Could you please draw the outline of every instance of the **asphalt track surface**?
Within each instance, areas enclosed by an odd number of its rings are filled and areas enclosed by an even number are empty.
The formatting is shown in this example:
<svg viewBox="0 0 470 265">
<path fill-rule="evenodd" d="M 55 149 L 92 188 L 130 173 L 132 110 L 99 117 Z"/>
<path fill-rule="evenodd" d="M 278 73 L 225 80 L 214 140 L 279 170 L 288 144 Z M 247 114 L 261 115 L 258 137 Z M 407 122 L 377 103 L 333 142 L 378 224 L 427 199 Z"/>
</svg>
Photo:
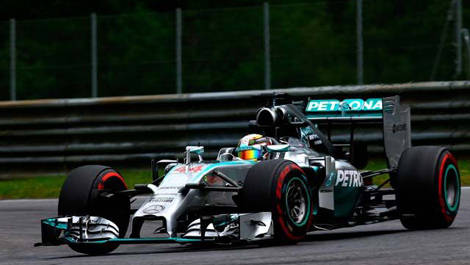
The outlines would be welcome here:
<svg viewBox="0 0 470 265">
<path fill-rule="evenodd" d="M 457 264 L 470 264 L 470 188 L 462 191 L 462 199 L 459 214 L 451 228 L 431 231 L 406 231 L 398 221 L 393 221 L 370 225 L 324 232 L 311 232 L 304 241 L 292 246 L 261 246 L 257 245 L 198 247 L 173 244 L 145 245 L 123 245 L 110 254 L 103 256 L 88 256 L 75 253 L 66 246 L 50 247 L 33 247 L 33 243 L 40 241 L 39 219 L 56 215 L 57 200 L 20 200 L 0 201 L 0 264 L 120 264 L 193 264 L 314 264 Z"/>
</svg>

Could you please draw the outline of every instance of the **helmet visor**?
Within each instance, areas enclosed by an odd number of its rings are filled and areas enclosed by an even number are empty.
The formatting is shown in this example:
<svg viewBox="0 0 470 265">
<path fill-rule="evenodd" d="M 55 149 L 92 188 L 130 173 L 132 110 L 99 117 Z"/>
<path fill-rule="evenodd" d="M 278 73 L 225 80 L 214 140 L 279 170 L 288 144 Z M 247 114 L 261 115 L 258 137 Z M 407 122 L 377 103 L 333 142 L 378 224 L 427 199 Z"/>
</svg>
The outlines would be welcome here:
<svg viewBox="0 0 470 265">
<path fill-rule="evenodd" d="M 261 157 L 262 153 L 261 150 L 256 149 L 253 149 L 249 150 L 240 150 L 238 153 L 238 157 L 244 160 L 257 160 Z"/>
</svg>

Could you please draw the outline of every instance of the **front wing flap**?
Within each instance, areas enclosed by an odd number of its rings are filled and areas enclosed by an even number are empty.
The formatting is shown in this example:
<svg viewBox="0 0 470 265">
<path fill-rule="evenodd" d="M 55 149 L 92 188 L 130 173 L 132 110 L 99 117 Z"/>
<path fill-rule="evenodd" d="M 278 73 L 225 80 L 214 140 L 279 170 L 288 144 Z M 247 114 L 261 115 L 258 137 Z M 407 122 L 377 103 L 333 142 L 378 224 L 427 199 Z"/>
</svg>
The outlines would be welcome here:
<svg viewBox="0 0 470 265">
<path fill-rule="evenodd" d="M 173 237 L 155 238 L 118 238 L 119 230 L 115 224 L 105 218 L 90 216 L 82 217 L 73 216 L 69 217 L 48 218 L 41 220 L 41 234 L 42 242 L 34 244 L 37 246 L 55 246 L 65 244 L 81 243 L 94 244 L 101 244 L 111 242 L 115 242 L 121 244 L 158 243 L 192 243 L 203 242 L 200 239 L 193 239 Z M 212 240 L 206 240 L 204 242 L 208 242 Z"/>
<path fill-rule="evenodd" d="M 223 241 L 224 243 L 228 239 L 248 241 L 271 238 L 273 233 L 272 222 L 272 217 L 270 212 L 263 212 L 259 213 L 253 213 L 236 215 L 236 232 L 231 231 L 230 225 L 217 222 L 203 225 L 206 229 L 200 230 L 201 225 L 198 219 L 192 225 L 196 225 L 199 227 L 198 231 L 190 232 L 191 228 L 183 237 L 157 237 L 135 238 L 119 238 L 119 229 L 116 224 L 102 217 L 90 216 L 78 216 L 49 218 L 41 220 L 41 232 L 42 242 L 34 245 L 37 246 L 55 246 L 63 244 L 85 243 L 90 244 L 100 244 L 114 242 L 121 244 L 173 243 L 195 243 L 202 242 L 206 243 Z M 215 234 L 211 236 L 208 232 L 210 233 L 214 225 L 224 228 L 219 232 L 214 230 Z"/>
</svg>

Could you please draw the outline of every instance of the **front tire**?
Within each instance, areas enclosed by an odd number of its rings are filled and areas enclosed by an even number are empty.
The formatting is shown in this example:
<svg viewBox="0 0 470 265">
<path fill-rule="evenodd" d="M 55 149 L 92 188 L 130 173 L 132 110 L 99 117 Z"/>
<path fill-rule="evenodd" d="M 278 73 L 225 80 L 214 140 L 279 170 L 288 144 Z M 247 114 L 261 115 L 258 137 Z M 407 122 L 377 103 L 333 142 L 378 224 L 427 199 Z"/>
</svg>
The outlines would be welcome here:
<svg viewBox="0 0 470 265">
<path fill-rule="evenodd" d="M 298 165 L 290 161 L 278 159 L 280 160 L 274 160 L 262 161 L 255 165 L 248 171 L 240 196 L 240 201 L 243 209 L 252 212 L 268 211 L 272 212 L 272 216 L 274 227 L 274 236 L 277 241 L 284 243 L 294 243 L 304 238 L 310 227 L 312 222 L 314 203 L 312 193 L 305 173 Z"/>
<path fill-rule="evenodd" d="M 119 228 L 119 236 L 124 237 L 128 228 L 130 212 L 130 203 L 129 198 L 114 196 L 109 197 L 100 196 L 102 192 L 113 193 L 127 189 L 125 182 L 121 175 L 111 168 L 104 166 L 92 165 L 79 167 L 71 171 L 64 183 L 60 192 L 58 210 L 59 216 L 83 216 L 87 215 L 98 216 L 105 218 L 116 224 Z M 114 250 L 120 245 L 118 243 L 95 243 L 91 244 L 83 243 L 69 243 L 69 247 L 78 252 L 90 255 L 98 255 L 105 254 Z"/>
<path fill-rule="evenodd" d="M 399 163 L 395 187 L 397 199 L 397 204 L 402 224 L 409 229 L 428 229 L 447 228 L 452 224 L 458 212 L 461 192 L 460 175 L 456 160 L 450 151 L 443 147 L 429 146 L 420 146 L 407 149 L 401 156 Z"/>
</svg>

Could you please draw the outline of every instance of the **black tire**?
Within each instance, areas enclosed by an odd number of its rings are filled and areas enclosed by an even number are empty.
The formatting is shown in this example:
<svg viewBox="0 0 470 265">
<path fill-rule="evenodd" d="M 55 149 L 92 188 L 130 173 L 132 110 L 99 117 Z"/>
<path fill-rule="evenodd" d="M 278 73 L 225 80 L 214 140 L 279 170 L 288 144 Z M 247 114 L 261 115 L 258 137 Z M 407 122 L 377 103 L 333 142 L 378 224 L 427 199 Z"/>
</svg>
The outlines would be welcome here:
<svg viewBox="0 0 470 265">
<path fill-rule="evenodd" d="M 407 149 L 402 155 L 399 162 L 398 171 L 395 177 L 395 183 L 394 187 L 396 191 L 397 204 L 401 222 L 407 229 L 429 229 L 446 228 L 450 226 L 456 217 L 459 207 L 461 190 L 460 181 L 460 175 L 456 160 L 450 151 L 443 147 L 431 146 L 420 146 Z"/>
<path fill-rule="evenodd" d="M 274 236 L 277 241 L 284 243 L 294 243 L 304 238 L 311 225 L 313 215 L 314 205 L 312 193 L 305 174 L 301 168 L 293 162 L 279 159 L 275 160 L 262 161 L 252 167 L 248 172 L 244 183 L 243 188 L 240 192 L 240 204 L 243 209 L 250 212 L 267 211 L 272 211 L 274 227 Z M 293 210 L 295 205 L 299 209 L 297 212 Z"/>
<path fill-rule="evenodd" d="M 121 175 L 110 167 L 94 165 L 79 167 L 71 171 L 64 183 L 61 190 L 59 198 L 58 212 L 59 216 L 69 216 L 73 215 L 77 216 L 90 215 L 103 217 L 113 222 L 119 227 L 120 237 L 124 237 L 128 228 L 130 213 L 130 203 L 129 198 L 123 196 L 119 197 L 118 196 L 107 198 L 98 195 L 102 192 L 107 192 L 111 193 L 127 189 L 125 182 Z M 74 250 L 81 253 L 92 255 L 101 255 L 112 251 L 120 245 L 116 243 L 91 244 L 70 243 L 69 246 Z"/>
</svg>

